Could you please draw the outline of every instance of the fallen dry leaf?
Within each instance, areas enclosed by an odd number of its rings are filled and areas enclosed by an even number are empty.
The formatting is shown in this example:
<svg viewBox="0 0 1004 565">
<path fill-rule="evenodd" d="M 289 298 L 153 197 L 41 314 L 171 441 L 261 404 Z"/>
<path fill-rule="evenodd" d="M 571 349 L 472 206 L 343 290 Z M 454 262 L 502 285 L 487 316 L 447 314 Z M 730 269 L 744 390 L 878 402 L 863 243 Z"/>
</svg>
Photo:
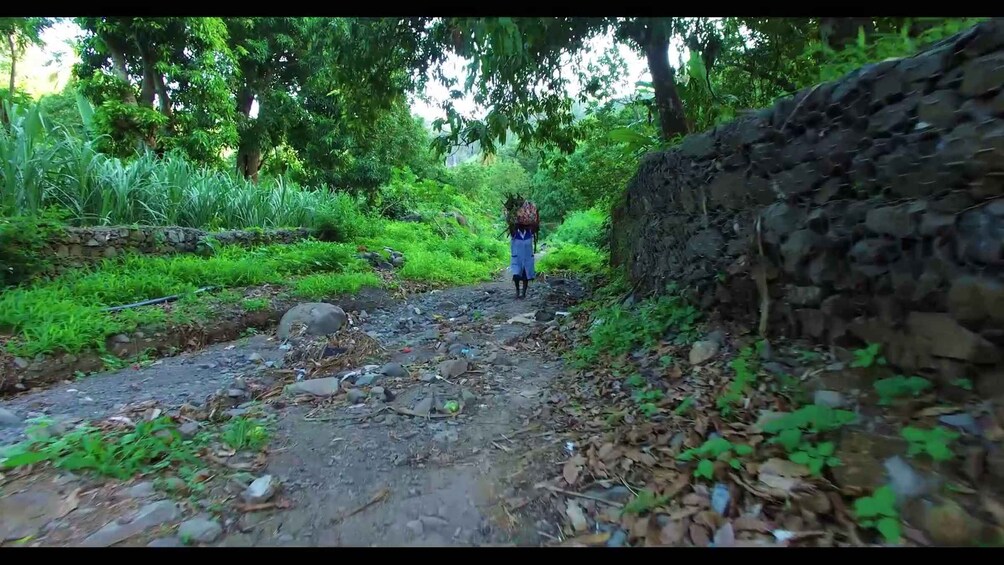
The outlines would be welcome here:
<svg viewBox="0 0 1004 565">
<path fill-rule="evenodd" d="M 693 544 L 698 547 L 707 547 L 711 540 L 706 529 L 700 525 L 692 523 L 689 528 L 690 537 Z"/>
<path fill-rule="evenodd" d="M 697 506 L 688 506 L 681 509 L 675 510 L 671 512 L 667 515 L 669 520 L 682 520 L 695 515 L 701 512 L 701 507 Z"/>
<path fill-rule="evenodd" d="M 565 463 L 562 474 L 565 481 L 569 486 L 573 486 L 578 479 L 581 470 L 586 461 L 581 455 L 576 455 Z"/>
<path fill-rule="evenodd" d="M 759 472 L 761 475 L 765 473 L 785 477 L 802 477 L 807 476 L 811 473 L 807 466 L 795 463 L 791 461 L 777 458 L 771 458 L 759 466 Z"/>
<path fill-rule="evenodd" d="M 915 416 L 921 417 L 936 416 L 952 414 L 964 411 L 963 407 L 953 406 L 932 406 L 919 411 Z"/>
<path fill-rule="evenodd" d="M 735 531 L 753 531 L 767 533 L 771 531 L 770 525 L 765 521 L 761 519 L 748 516 L 743 516 L 733 520 L 732 524 Z"/>
<path fill-rule="evenodd" d="M 669 521 L 660 531 L 660 541 L 663 545 L 672 546 L 676 546 L 683 545 L 687 531 L 682 521 Z"/>
</svg>

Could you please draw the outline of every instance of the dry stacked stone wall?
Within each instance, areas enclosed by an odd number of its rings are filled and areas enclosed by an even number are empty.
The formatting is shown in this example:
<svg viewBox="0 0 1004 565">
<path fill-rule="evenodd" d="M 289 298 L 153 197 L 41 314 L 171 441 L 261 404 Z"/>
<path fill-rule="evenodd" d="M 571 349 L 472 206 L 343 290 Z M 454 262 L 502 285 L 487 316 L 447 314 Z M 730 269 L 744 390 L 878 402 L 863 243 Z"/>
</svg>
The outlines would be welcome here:
<svg viewBox="0 0 1004 565">
<path fill-rule="evenodd" d="M 885 357 L 902 369 L 945 379 L 974 378 L 984 394 L 1004 393 L 1004 89 L 1004 20 L 994 19 L 933 45 L 915 56 L 868 65 L 836 81 L 818 85 L 706 133 L 688 136 L 678 148 L 647 155 L 614 214 L 613 257 L 645 291 L 660 292 L 672 281 L 696 290 L 699 301 L 757 326 L 760 307 L 756 279 L 766 280 L 771 299 L 769 331 L 848 346 L 870 342 L 883 344 Z"/>
<path fill-rule="evenodd" d="M 305 239 L 313 235 L 312 230 L 306 228 L 273 230 L 208 232 L 192 228 L 172 227 L 93 227 L 89 228 L 68 228 L 53 235 L 48 240 L 46 256 L 57 270 L 89 264 L 131 252 L 136 253 L 162 255 L 182 253 L 208 253 L 214 245 L 223 246 L 230 245 L 251 246 L 267 244 L 292 243 Z"/>
</svg>

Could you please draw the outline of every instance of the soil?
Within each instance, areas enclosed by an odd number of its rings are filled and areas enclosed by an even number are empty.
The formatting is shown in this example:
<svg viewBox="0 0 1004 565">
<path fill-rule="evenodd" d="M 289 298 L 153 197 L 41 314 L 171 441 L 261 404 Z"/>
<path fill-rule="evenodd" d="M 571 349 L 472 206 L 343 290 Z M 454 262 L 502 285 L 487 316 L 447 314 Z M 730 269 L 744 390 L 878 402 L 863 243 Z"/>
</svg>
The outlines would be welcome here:
<svg viewBox="0 0 1004 565">
<path fill-rule="evenodd" d="M 203 516 L 222 525 L 224 533 L 204 545 L 263 546 L 537 545 L 560 533 L 550 503 L 534 485 L 553 474 L 555 463 L 567 457 L 560 433 L 546 428 L 550 383 L 565 370 L 560 358 L 527 338 L 534 332 L 557 331 L 557 321 L 537 322 L 531 314 L 541 310 L 553 319 L 584 294 L 577 281 L 553 278 L 533 282 L 527 299 L 516 299 L 512 283 L 503 275 L 491 283 L 417 294 L 400 301 L 381 291 L 368 291 L 341 305 L 362 329 L 378 340 L 388 354 L 381 361 L 402 363 L 409 375 L 374 383 L 394 393 L 393 401 L 371 398 L 357 406 L 345 402 L 343 393 L 328 400 L 274 402 L 258 407 L 273 419 L 267 458 L 253 476 L 271 475 L 280 485 L 273 505 L 254 512 L 240 505 L 239 492 L 229 483 L 180 500 L 180 512 L 151 527 L 142 527 L 115 545 L 171 545 L 183 543 L 173 526 L 187 519 Z M 139 402 L 171 410 L 185 404 L 197 405 L 238 380 L 263 379 L 281 369 L 286 351 L 272 334 L 260 334 L 138 367 L 94 375 L 0 401 L 0 407 L 23 419 L 45 415 L 65 426 L 103 419 Z M 77 502 L 65 516 L 66 504 L 41 504 L 34 517 L 13 512 L 0 520 L 0 534 L 32 532 L 20 538 L 28 545 L 81 545 L 99 529 L 121 527 L 134 514 L 169 496 L 159 489 L 146 489 L 152 478 L 139 478 L 128 484 L 48 471 L 7 477 L 2 495 Z M 435 408 L 454 398 L 463 406 L 456 417 L 422 418 L 400 414 L 432 395 Z M 449 380 L 429 380 L 439 362 L 448 358 L 467 359 L 472 369 Z M 0 425 L 0 445 L 21 440 L 29 423 Z"/>
</svg>

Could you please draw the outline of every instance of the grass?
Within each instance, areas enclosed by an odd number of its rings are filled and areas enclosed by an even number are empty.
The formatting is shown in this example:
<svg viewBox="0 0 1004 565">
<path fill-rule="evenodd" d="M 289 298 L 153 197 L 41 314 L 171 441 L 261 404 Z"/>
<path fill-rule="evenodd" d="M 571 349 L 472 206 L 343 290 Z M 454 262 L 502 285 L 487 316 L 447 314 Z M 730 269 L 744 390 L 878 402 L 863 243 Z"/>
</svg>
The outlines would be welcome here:
<svg viewBox="0 0 1004 565">
<path fill-rule="evenodd" d="M 78 138 L 46 121 L 38 105 L 14 108 L 9 126 L 0 133 L 0 211 L 5 215 L 23 214 L 33 215 L 53 206 L 64 209 L 74 225 L 172 225 L 210 229 L 229 229 L 307 226 L 328 228 L 350 238 L 368 224 L 359 220 L 359 204 L 354 198 L 324 190 L 307 190 L 280 178 L 267 181 L 268 186 L 257 185 L 234 174 L 201 168 L 174 154 L 159 158 L 150 153 L 125 161 L 99 153 L 94 142 Z"/>
<path fill-rule="evenodd" d="M 135 331 L 140 326 L 161 326 L 169 322 L 183 322 L 207 313 L 205 300 L 196 299 L 193 294 L 197 288 L 211 286 L 224 288 L 266 284 L 285 284 L 293 276 L 311 273 L 356 273 L 365 267 L 349 245 L 309 241 L 290 245 L 274 245 L 251 249 L 226 248 L 212 257 L 181 256 L 159 257 L 130 256 L 116 261 L 107 261 L 93 269 L 75 271 L 53 280 L 7 291 L 0 298 L 0 328 L 5 328 L 17 338 L 7 344 L 8 351 L 17 355 L 28 356 L 56 351 L 75 353 L 88 349 L 104 351 L 106 336 Z M 163 308 L 137 308 L 113 313 L 101 312 L 102 308 L 176 294 L 188 295 L 169 313 Z"/>
<path fill-rule="evenodd" d="M 38 433 L 48 427 L 48 422 L 39 422 L 28 432 L 36 438 L 7 449 L 6 453 L 0 453 L 0 468 L 14 468 L 37 463 L 50 462 L 55 468 L 71 471 L 89 471 L 99 475 L 122 479 L 157 471 L 178 464 L 192 464 L 197 462 L 196 448 L 193 442 L 183 441 L 174 424 L 169 418 L 164 417 L 149 421 L 141 421 L 131 430 L 102 431 L 92 427 L 83 427 L 72 430 L 59 437 L 49 437 Z"/>
<path fill-rule="evenodd" d="M 268 442 L 269 436 L 267 428 L 260 422 L 242 417 L 238 417 L 229 422 L 221 434 L 221 440 L 227 445 L 236 450 L 259 450 Z"/>
<path fill-rule="evenodd" d="M 603 249 L 607 247 L 610 218 L 599 209 L 593 209 L 571 212 L 547 239 L 547 243 L 559 246 L 569 244 L 590 247 L 594 249 Z"/>
<path fill-rule="evenodd" d="M 423 223 L 384 221 L 378 228 L 377 236 L 361 239 L 361 243 L 370 249 L 379 250 L 389 247 L 404 254 L 407 260 L 398 273 L 401 278 L 441 284 L 468 284 L 490 279 L 496 269 L 505 264 L 506 246 L 502 239 L 469 231 L 450 221 L 432 225 Z"/>
<path fill-rule="evenodd" d="M 311 299 L 319 299 L 342 294 L 348 294 L 357 292 L 364 287 L 379 287 L 382 283 L 381 279 L 375 274 L 371 272 L 350 272 L 346 273 L 309 275 L 294 281 L 292 293 L 294 296 Z"/>
<path fill-rule="evenodd" d="M 549 274 L 567 272 L 583 274 L 592 274 L 602 272 L 607 264 L 606 254 L 592 247 L 573 243 L 556 244 L 553 249 L 544 254 L 537 265 L 537 271 Z"/>
</svg>

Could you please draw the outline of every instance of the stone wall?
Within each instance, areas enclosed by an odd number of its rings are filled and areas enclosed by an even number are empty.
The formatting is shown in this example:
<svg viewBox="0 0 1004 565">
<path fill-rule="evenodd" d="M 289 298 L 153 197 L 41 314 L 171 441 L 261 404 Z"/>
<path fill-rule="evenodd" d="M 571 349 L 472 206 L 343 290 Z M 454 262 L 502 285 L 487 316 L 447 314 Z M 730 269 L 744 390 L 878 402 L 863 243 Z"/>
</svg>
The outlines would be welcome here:
<svg viewBox="0 0 1004 565">
<path fill-rule="evenodd" d="M 56 270 L 88 264 L 130 252 L 163 255 L 182 253 L 207 253 L 212 245 L 232 245 L 249 246 L 278 243 L 291 243 L 311 237 L 313 231 L 305 228 L 278 230 L 208 232 L 192 228 L 139 226 L 141 227 L 106 227 L 68 228 L 50 237 L 47 245 L 49 250 L 45 254 Z"/>
<path fill-rule="evenodd" d="M 888 359 L 903 369 L 948 378 L 984 376 L 976 384 L 990 395 L 1004 391 L 1004 254 L 1004 20 L 994 19 L 943 41 L 912 57 L 869 65 L 833 82 L 821 84 L 708 132 L 687 137 L 679 147 L 646 156 L 614 215 L 613 262 L 623 266 L 642 290 L 659 293 L 672 280 L 694 289 L 703 306 L 728 313 L 757 328 L 760 300 L 756 279 L 766 281 L 771 299 L 769 333 L 795 335 L 848 346 L 880 342 Z"/>
</svg>

